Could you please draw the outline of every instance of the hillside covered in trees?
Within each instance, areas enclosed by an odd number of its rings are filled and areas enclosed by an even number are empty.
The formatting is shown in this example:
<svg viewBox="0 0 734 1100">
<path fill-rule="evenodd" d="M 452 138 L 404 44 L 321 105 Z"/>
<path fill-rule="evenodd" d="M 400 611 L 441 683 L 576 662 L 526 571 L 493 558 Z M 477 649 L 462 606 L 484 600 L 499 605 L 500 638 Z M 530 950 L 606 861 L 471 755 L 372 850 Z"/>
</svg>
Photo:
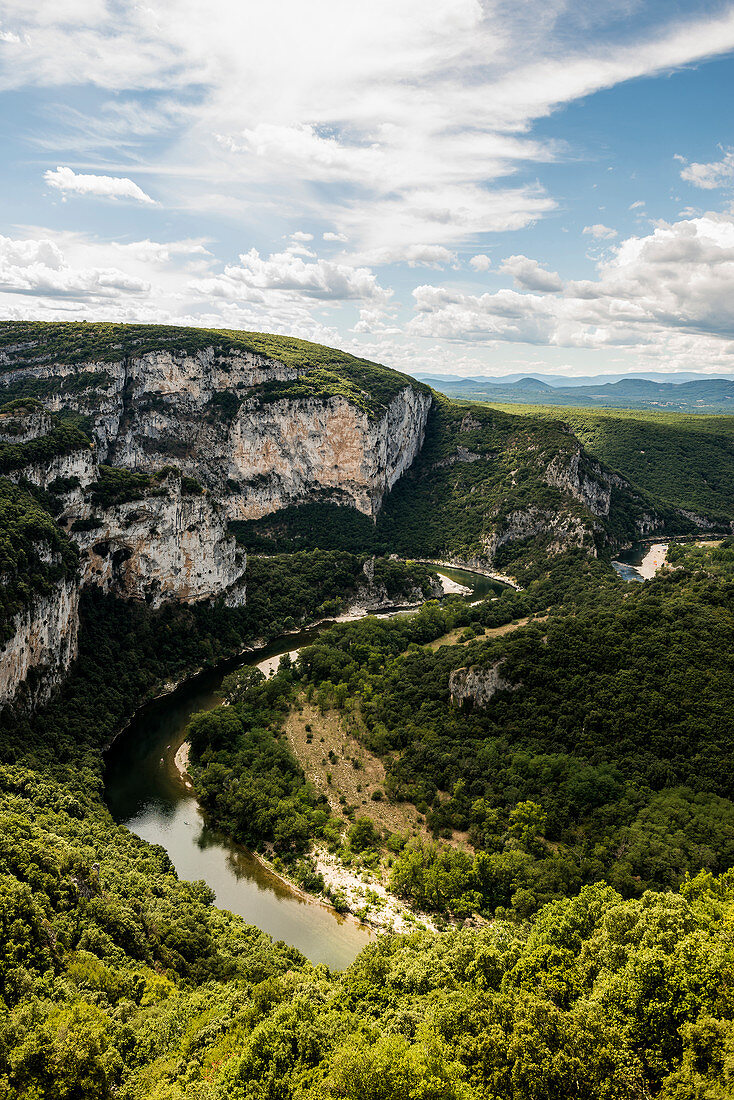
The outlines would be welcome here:
<svg viewBox="0 0 734 1100">
<path fill-rule="evenodd" d="M 724 1100 L 734 1089 L 734 1017 L 731 938 L 734 915 L 734 793 L 731 782 L 734 615 L 732 539 L 671 547 L 669 571 L 643 585 L 627 586 L 609 567 L 613 551 L 648 530 L 685 534 L 731 524 L 731 432 L 724 420 L 455 404 L 435 395 L 417 459 L 386 497 L 376 518 L 322 498 L 230 525 L 248 551 L 246 603 L 123 600 L 102 586 L 80 591 L 79 653 L 57 691 L 38 710 L 8 706 L 0 715 L 0 1100 L 225 1100 L 566 1100 Z M 314 894 L 324 888 L 312 855 L 318 847 L 369 881 L 374 874 L 444 931 L 379 936 L 344 973 L 333 973 L 215 906 L 207 884 L 178 881 L 167 853 L 115 824 L 104 803 L 104 750 L 137 708 L 173 682 L 218 665 L 229 670 L 223 705 L 192 720 L 190 773 L 209 820 L 262 854 Z M 23 471 L 94 451 L 93 418 L 72 408 L 78 392 L 92 414 L 110 363 L 169 345 L 198 355 L 211 347 L 211 334 L 146 326 L 36 326 L 14 322 L 2 329 L 6 405 L 0 493 L 3 632 L 8 637 L 20 611 L 78 574 L 77 536 L 106 508 L 151 508 L 170 483 L 184 502 L 206 502 L 213 489 L 172 462 L 150 470 L 100 461 L 88 486 L 71 477 L 33 483 Z M 258 402 L 344 397 L 374 424 L 406 377 L 338 352 L 262 334 L 218 333 L 222 354 L 267 355 L 303 372 L 258 390 Z M 418 613 L 333 625 L 268 679 L 241 665 L 246 648 L 343 611 L 371 591 L 382 603 L 427 601 Z M 475 558 L 512 573 L 518 587 L 492 591 L 483 600 L 435 599 L 435 577 L 415 558 Z M 325 768 L 350 767 L 360 796 L 353 804 L 327 777 L 320 787 L 288 738 L 290 721 L 298 719 Z M 352 757 L 321 739 L 323 722 L 359 748 Z M 62 497 L 83 499 L 85 517 L 62 526 Z M 233 414 L 225 392 L 206 413 L 229 429 Z M 405 826 L 385 827 L 383 807 L 404 811 Z M 378 762 L 382 780 L 367 786 L 362 761 Z M 25 416 L 49 423 L 37 437 L 27 438 Z M 46 373 L 47 355 L 63 360 L 64 372 Z"/>
</svg>

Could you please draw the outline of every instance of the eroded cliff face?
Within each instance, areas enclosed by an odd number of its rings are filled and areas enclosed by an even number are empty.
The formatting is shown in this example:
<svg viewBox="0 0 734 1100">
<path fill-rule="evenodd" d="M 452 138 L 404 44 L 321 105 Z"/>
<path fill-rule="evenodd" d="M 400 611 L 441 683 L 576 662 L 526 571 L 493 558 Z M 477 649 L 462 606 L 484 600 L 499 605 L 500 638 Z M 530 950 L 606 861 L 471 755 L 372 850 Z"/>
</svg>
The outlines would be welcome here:
<svg viewBox="0 0 734 1100">
<path fill-rule="evenodd" d="M 192 602 L 223 596 L 228 607 L 245 604 L 245 553 L 228 533 L 224 513 L 207 495 L 182 494 L 180 479 L 173 477 L 164 482 L 162 494 L 125 502 L 103 510 L 93 510 L 87 505 L 75 520 L 93 518 L 95 525 L 90 529 L 73 531 L 73 520 L 67 515 L 66 522 L 81 550 L 81 575 L 83 584 L 93 584 L 127 598 L 143 599 L 154 608 L 171 599 Z"/>
<path fill-rule="evenodd" d="M 504 661 L 500 660 L 491 665 L 484 667 L 464 667 L 453 670 L 449 677 L 449 690 L 452 703 L 458 706 L 485 708 L 497 692 L 507 690 L 512 691 L 517 689 L 520 685 L 510 683 L 502 676 L 501 667 Z"/>
<path fill-rule="evenodd" d="M 554 554 L 577 548 L 583 549 L 592 556 L 596 556 L 594 532 L 599 528 L 585 516 L 532 506 L 526 509 L 512 512 L 504 517 L 497 527 L 483 538 L 483 548 L 489 563 L 493 563 L 502 547 L 507 544 L 541 536 L 544 540 L 544 548 L 547 553 Z"/>
<path fill-rule="evenodd" d="M 60 682 L 77 653 L 79 595 L 80 587 L 77 576 L 59 580 L 48 595 L 34 598 L 14 617 L 14 635 L 0 648 L 0 706 L 13 701 L 21 693 L 25 696 L 24 701 L 30 708 L 39 705 L 47 699 Z"/>
<path fill-rule="evenodd" d="M 79 598 L 83 585 L 94 584 L 121 597 L 145 600 L 153 608 L 170 599 L 192 602 L 222 597 L 229 606 L 244 605 L 246 556 L 227 529 L 227 517 L 210 495 L 186 483 L 177 471 L 156 478 L 133 499 L 101 506 L 95 491 L 100 474 L 95 452 L 80 434 L 81 446 L 73 436 L 67 450 L 61 437 L 53 435 L 56 419 L 36 410 L 0 418 L 0 442 L 12 442 L 15 466 L 7 473 L 10 480 L 35 486 L 49 492 L 49 501 L 56 501 L 58 525 L 79 549 L 79 567 L 53 584 L 43 595 L 29 595 L 6 628 L 12 634 L 0 649 L 0 706 L 17 699 L 31 708 L 45 701 L 60 681 L 77 652 Z M 43 563 L 59 574 L 51 547 L 41 538 L 30 551 L 38 566 L 27 563 L 31 574 Z M 24 465 L 17 459 L 18 443 L 30 460 Z"/>
<path fill-rule="evenodd" d="M 370 517 L 378 512 L 384 496 L 416 457 L 423 441 L 430 396 L 406 386 L 380 418 L 370 419 L 364 411 L 340 397 L 277 401 L 263 408 L 258 402 L 248 402 L 237 415 L 229 435 L 230 479 L 240 483 L 237 490 L 226 495 L 228 511 L 237 518 L 257 519 L 289 504 L 310 499 L 326 499 L 351 505 Z"/>
<path fill-rule="evenodd" d="M 256 519 L 289 504 L 315 499 L 346 503 L 373 517 L 379 509 L 384 495 L 412 462 L 422 445 L 431 395 L 418 387 L 406 385 L 376 415 L 343 396 L 277 398 L 277 383 L 292 382 L 308 375 L 262 355 L 243 352 L 220 355 L 213 347 L 190 354 L 168 350 L 107 362 L 89 362 L 76 366 L 42 363 L 3 373 L 5 386 L 21 378 L 60 382 L 61 387 L 44 399 L 51 409 L 71 408 L 92 418 L 100 461 L 150 471 L 171 462 L 203 482 L 226 508 L 229 518 Z M 266 383 L 271 393 L 255 392 Z"/>
</svg>

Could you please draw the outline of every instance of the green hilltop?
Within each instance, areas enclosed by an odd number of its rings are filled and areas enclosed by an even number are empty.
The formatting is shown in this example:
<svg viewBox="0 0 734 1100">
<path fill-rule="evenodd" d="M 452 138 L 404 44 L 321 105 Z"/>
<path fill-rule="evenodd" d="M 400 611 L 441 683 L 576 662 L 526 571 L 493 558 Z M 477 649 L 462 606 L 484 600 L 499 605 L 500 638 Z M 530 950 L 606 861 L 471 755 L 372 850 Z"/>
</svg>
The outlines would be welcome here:
<svg viewBox="0 0 734 1100">
<path fill-rule="evenodd" d="M 0 322 L 0 386 L 2 372 L 53 363 L 75 366 L 113 362 L 162 350 L 191 355 L 212 348 L 218 357 L 247 352 L 267 357 L 299 371 L 300 377 L 290 382 L 268 383 L 254 391 L 254 395 L 265 401 L 291 397 L 320 397 L 343 396 L 372 414 L 379 413 L 407 384 L 427 394 L 429 387 L 394 370 L 339 350 L 291 337 L 264 333 L 161 325 L 72 322 L 7 322 Z M 23 385 L 22 381 L 8 388 L 8 397 L 40 396 L 69 384 L 69 380 L 51 379 Z M 104 371 L 98 379 L 85 373 L 82 380 L 93 386 L 104 380 Z"/>
</svg>

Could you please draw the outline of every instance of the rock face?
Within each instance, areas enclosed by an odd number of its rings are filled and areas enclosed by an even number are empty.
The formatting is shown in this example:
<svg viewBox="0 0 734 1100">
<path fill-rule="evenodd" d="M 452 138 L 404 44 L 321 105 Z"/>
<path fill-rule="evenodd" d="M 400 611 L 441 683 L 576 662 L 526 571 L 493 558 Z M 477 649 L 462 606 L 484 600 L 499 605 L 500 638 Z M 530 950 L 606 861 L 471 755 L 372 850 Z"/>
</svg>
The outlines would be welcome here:
<svg viewBox="0 0 734 1100">
<path fill-rule="evenodd" d="M 170 598 L 189 602 L 221 597 L 231 606 L 245 603 L 245 556 L 227 530 L 227 520 L 259 518 L 287 505 L 310 500 L 331 500 L 375 517 L 386 494 L 416 456 L 423 442 L 431 394 L 395 375 L 379 399 L 324 368 L 315 385 L 301 380 L 309 372 L 257 352 L 201 346 L 196 350 L 145 350 L 134 356 L 107 346 L 103 358 L 71 363 L 58 361 L 41 344 L 6 348 L 1 357 L 3 387 L 36 388 L 44 403 L 16 401 L 0 419 L 0 444 L 33 444 L 51 437 L 56 421 L 52 414 L 69 409 L 90 418 L 96 445 L 65 446 L 60 428 L 53 447 L 31 448 L 26 465 L 15 463 L 9 476 L 51 492 L 63 507 L 59 522 L 81 551 L 79 575 L 45 600 L 29 603 L 17 617 L 15 635 L 0 657 L 0 701 L 8 701 L 29 676 L 45 683 L 36 700 L 49 691 L 75 655 L 80 586 L 94 584 L 123 597 L 143 599 L 154 608 Z M 99 463 L 159 475 L 154 487 L 114 503 L 89 491 L 100 476 Z M 204 484 L 204 493 L 184 489 L 181 473 Z M 159 471 L 172 465 L 179 471 L 161 481 Z M 369 592 L 372 602 L 388 595 Z"/>
<path fill-rule="evenodd" d="M 78 530 L 72 534 L 82 550 L 82 583 L 92 583 L 126 598 L 142 599 L 155 608 L 168 599 L 195 602 L 223 595 L 227 606 L 239 606 L 245 603 L 245 553 L 227 533 L 225 516 L 207 495 L 187 495 L 182 493 L 180 479 L 171 476 L 163 485 L 165 493 L 123 503 L 93 514 L 98 524 L 88 530 Z"/>
<path fill-rule="evenodd" d="M 228 509 L 239 518 L 255 519 L 297 501 L 318 498 L 349 504 L 370 517 L 378 512 L 384 496 L 414 459 L 423 442 L 430 396 L 406 386 L 379 419 L 370 419 L 364 411 L 338 396 L 322 401 L 311 399 L 278 401 L 264 408 L 255 402 L 248 402 L 236 417 L 230 433 L 231 471 L 239 476 L 240 489 L 228 497 Z"/>
<path fill-rule="evenodd" d="M 44 461 L 38 460 L 38 440 L 52 448 L 55 417 L 34 411 L 0 419 L 0 431 L 15 445 L 26 444 L 33 459 L 27 465 L 17 464 L 8 475 L 11 480 L 49 490 L 64 508 L 58 523 L 80 550 L 78 571 L 57 581 L 45 595 L 32 595 L 11 621 L 12 635 L 0 649 L 0 706 L 17 699 L 33 708 L 47 699 L 77 654 L 79 597 L 83 585 L 93 584 L 124 598 L 142 599 L 155 608 L 169 598 L 191 603 L 223 596 L 227 606 L 244 605 L 246 556 L 228 531 L 226 515 L 209 494 L 191 489 L 176 471 L 155 480 L 150 490 L 141 490 L 138 498 L 103 507 L 94 506 L 89 490 L 100 474 L 94 451 L 83 438 Z M 34 548 L 39 560 L 53 566 L 56 559 L 42 539 Z"/>
<path fill-rule="evenodd" d="M 474 706 L 480 709 L 486 707 L 497 692 L 505 690 L 516 690 L 520 685 L 512 684 L 503 678 L 500 671 L 502 659 L 494 664 L 486 667 L 465 667 L 452 670 L 449 679 L 449 689 L 452 703 L 459 706 Z"/>
<path fill-rule="evenodd" d="M 71 408 L 92 417 L 101 461 L 149 471 L 171 462 L 203 482 L 226 508 L 229 518 L 255 519 L 292 503 L 316 499 L 350 504 L 367 515 L 375 516 L 386 493 L 414 459 L 422 444 L 431 396 L 422 389 L 406 384 L 378 415 L 371 415 L 357 403 L 341 396 L 277 398 L 277 389 L 265 394 L 261 387 L 300 379 L 300 371 L 263 355 L 245 352 L 220 354 L 212 347 L 197 352 L 155 351 L 113 362 L 89 362 L 76 366 L 42 363 L 3 373 L 3 383 L 9 386 L 20 379 L 53 380 L 74 384 L 57 390 L 44 399 L 51 409 Z"/>
<path fill-rule="evenodd" d="M 0 706 L 13 701 L 22 688 L 25 692 L 27 705 L 34 707 L 45 701 L 60 682 L 77 652 L 79 591 L 78 577 L 62 579 L 47 596 L 33 598 L 14 619 L 15 632 L 0 650 Z"/>
<path fill-rule="evenodd" d="M 494 562 L 500 549 L 507 543 L 518 542 L 540 535 L 544 536 L 546 553 L 561 553 L 572 548 L 582 548 L 595 557 L 596 551 L 593 534 L 594 528 L 585 517 L 532 506 L 526 509 L 513 512 L 503 518 L 501 524 L 483 539 L 488 563 Z"/>
</svg>

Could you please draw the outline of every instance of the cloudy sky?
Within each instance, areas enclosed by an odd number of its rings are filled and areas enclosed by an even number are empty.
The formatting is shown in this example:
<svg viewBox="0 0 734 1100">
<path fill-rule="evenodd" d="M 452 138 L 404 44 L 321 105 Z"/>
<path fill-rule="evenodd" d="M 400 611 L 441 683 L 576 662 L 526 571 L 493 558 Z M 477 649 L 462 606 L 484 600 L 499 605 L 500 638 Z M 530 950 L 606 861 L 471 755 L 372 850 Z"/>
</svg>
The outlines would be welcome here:
<svg viewBox="0 0 734 1100">
<path fill-rule="evenodd" d="M 0 314 L 3 318 L 141 320 L 276 331 L 342 347 L 408 371 L 500 375 L 517 371 L 576 374 L 689 370 L 734 375 L 734 3 L 705 0 L 521 0 L 376 0 L 359 5 L 337 0 L 146 0 L 0 0 L 0 179 Z"/>
</svg>

